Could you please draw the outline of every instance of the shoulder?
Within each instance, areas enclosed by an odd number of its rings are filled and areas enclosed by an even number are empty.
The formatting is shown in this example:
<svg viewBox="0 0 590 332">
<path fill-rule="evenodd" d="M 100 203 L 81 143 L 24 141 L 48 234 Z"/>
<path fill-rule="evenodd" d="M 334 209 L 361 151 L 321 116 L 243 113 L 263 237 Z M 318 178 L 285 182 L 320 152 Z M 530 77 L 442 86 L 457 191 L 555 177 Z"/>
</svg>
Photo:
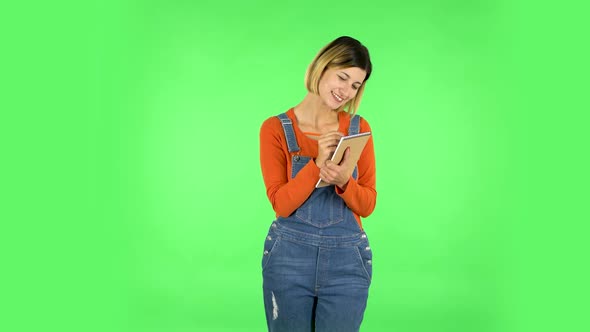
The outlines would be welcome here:
<svg viewBox="0 0 590 332">
<path fill-rule="evenodd" d="M 263 129 L 265 127 L 280 127 L 281 125 L 281 123 L 278 117 L 276 116 L 272 116 L 263 121 L 262 125 Z"/>
<path fill-rule="evenodd" d="M 270 117 L 263 121 L 263 122 L 260 129 L 261 133 L 272 134 L 279 134 L 283 132 L 281 121 L 278 117 L 278 115 L 275 115 Z"/>
<path fill-rule="evenodd" d="M 360 132 L 366 132 L 371 131 L 371 128 L 369 124 L 368 120 L 359 114 L 354 115 L 357 116 L 358 116 L 360 120 L 359 125 L 360 123 Z"/>
</svg>

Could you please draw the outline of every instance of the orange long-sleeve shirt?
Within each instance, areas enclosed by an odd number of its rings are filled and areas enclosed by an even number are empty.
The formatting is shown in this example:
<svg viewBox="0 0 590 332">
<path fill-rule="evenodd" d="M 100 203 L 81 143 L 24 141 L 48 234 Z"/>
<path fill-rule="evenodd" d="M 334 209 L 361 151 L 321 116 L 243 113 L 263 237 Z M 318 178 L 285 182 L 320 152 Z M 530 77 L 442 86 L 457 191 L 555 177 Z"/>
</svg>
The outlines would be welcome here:
<svg viewBox="0 0 590 332">
<path fill-rule="evenodd" d="M 273 116 L 263 122 L 260 132 L 260 158 L 263 177 L 268 197 L 277 216 L 287 217 L 303 204 L 313 191 L 318 180 L 320 171 L 313 159 L 297 173 L 295 177 L 291 178 L 292 163 L 281 122 L 277 117 Z M 366 217 L 373 212 L 376 202 L 376 189 L 375 160 L 372 136 L 367 143 L 357 163 L 358 171 L 358 176 L 357 180 L 351 177 L 344 192 L 334 185 L 336 192 L 343 200 L 352 211 L 362 230 L 361 217 Z M 298 128 L 294 111 L 292 107 L 286 114 L 292 121 L 295 134 L 300 150 L 297 154 L 316 158 L 318 154 L 318 145 L 317 141 L 307 136 Z M 339 131 L 347 135 L 350 119 L 349 113 L 339 112 Z M 367 121 L 361 118 L 360 123 L 360 132 L 367 132 L 372 131 Z"/>
</svg>

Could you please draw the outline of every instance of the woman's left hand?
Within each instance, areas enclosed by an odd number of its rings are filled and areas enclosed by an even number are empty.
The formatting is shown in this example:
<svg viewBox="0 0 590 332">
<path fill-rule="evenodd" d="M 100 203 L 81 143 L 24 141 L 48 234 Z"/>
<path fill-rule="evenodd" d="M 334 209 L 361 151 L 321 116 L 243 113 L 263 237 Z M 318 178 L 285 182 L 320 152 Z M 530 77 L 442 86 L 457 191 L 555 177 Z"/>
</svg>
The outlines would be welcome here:
<svg viewBox="0 0 590 332">
<path fill-rule="evenodd" d="M 330 160 L 326 161 L 325 165 L 320 169 L 320 177 L 324 182 L 338 186 L 340 189 L 345 190 L 355 165 L 349 165 L 352 163 L 349 159 L 350 148 L 347 148 L 343 156 L 342 161 L 338 164 Z"/>
</svg>

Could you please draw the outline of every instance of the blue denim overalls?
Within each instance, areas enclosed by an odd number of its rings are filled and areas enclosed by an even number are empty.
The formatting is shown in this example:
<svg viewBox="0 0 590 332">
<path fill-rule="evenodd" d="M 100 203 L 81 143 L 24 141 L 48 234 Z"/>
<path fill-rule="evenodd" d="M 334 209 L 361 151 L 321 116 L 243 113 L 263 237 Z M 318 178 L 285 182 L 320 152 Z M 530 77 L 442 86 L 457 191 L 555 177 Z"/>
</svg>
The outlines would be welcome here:
<svg viewBox="0 0 590 332">
<path fill-rule="evenodd" d="M 266 316 L 269 332 L 327 331 L 343 332 L 358 331 L 364 314 L 372 272 L 372 254 L 366 234 L 360 228 L 352 212 L 338 195 L 333 185 L 314 189 L 310 196 L 296 211 L 286 218 L 278 217 L 272 224 L 266 238 L 262 262 L 264 299 Z M 312 159 L 308 156 L 300 156 L 291 120 L 284 113 L 278 116 L 281 120 L 292 161 L 292 178 Z M 348 134 L 355 134 L 359 132 L 360 117 L 356 114 L 351 120 Z M 356 166 L 352 177 L 357 178 Z"/>
</svg>

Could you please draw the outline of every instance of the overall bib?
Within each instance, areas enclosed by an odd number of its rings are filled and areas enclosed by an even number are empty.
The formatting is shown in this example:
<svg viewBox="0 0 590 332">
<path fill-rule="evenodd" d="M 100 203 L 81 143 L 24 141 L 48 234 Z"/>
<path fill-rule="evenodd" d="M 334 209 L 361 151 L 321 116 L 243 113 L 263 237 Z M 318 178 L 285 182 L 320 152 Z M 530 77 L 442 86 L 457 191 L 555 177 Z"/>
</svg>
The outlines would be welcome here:
<svg viewBox="0 0 590 332">
<path fill-rule="evenodd" d="M 337 332 L 358 331 L 365 311 L 372 272 L 372 254 L 366 234 L 360 228 L 352 212 L 338 195 L 333 185 L 314 189 L 310 196 L 296 211 L 286 218 L 279 217 L 272 223 L 266 238 L 262 260 L 264 303 L 268 329 L 272 332 L 288 332 L 311 331 L 323 332 L 332 331 Z M 283 113 L 278 116 L 281 120 L 292 161 L 292 178 L 313 158 L 297 154 L 299 150 L 291 120 Z M 359 132 L 360 117 L 356 114 L 351 120 L 348 134 L 355 134 Z M 358 173 L 356 167 L 352 175 L 356 179 Z"/>
</svg>

